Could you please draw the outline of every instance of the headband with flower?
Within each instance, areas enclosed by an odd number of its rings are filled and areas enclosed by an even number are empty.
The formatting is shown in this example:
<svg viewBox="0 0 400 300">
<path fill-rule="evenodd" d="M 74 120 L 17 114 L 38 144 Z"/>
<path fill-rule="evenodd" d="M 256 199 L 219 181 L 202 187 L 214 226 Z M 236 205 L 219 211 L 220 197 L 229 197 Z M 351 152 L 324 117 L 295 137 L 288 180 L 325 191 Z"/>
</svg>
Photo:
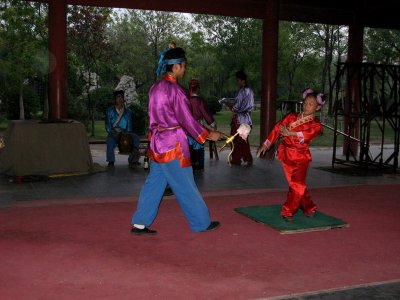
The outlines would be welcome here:
<svg viewBox="0 0 400 300">
<path fill-rule="evenodd" d="M 304 99 L 310 94 L 314 93 L 314 90 L 310 88 L 308 88 L 304 90 L 302 96 L 303 96 L 303 100 Z"/>
<path fill-rule="evenodd" d="M 325 95 L 323 93 L 319 93 L 315 96 L 317 101 L 317 102 L 319 105 L 323 105 L 325 102 L 324 97 L 325 99 Z M 308 95 L 313 94 L 316 92 L 311 88 L 308 88 L 304 90 L 302 95 L 304 100 Z"/>
<path fill-rule="evenodd" d="M 318 93 L 316 97 L 316 99 L 319 105 L 324 105 L 325 101 L 325 99 L 324 101 L 325 95 L 322 93 Z"/>
</svg>

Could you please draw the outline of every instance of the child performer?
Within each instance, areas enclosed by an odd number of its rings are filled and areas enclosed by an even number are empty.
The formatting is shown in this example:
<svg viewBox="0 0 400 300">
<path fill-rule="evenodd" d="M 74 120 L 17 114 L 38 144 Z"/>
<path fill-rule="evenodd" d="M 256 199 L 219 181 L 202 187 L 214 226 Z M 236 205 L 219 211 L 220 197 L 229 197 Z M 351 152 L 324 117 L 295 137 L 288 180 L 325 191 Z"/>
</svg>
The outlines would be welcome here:
<svg viewBox="0 0 400 300">
<path fill-rule="evenodd" d="M 222 133 L 205 129 L 201 124 L 194 119 L 190 110 L 190 105 L 187 92 L 183 87 L 178 84 L 177 79 L 184 76 L 186 69 L 186 55 L 182 48 L 169 49 L 165 55 L 162 69 L 163 77 L 150 88 L 149 99 L 150 147 L 147 154 L 151 160 L 150 172 L 141 190 L 137 207 L 132 219 L 132 233 L 138 235 L 153 235 L 157 232 L 148 228 L 156 218 L 167 182 L 171 187 L 182 210 L 193 232 L 202 232 L 214 230 L 220 226 L 219 221 L 211 221 L 208 209 L 194 181 L 193 172 L 191 165 L 189 147 L 187 139 L 188 133 L 200 143 L 204 143 L 207 138 L 216 141 L 223 137 Z"/>
<path fill-rule="evenodd" d="M 299 113 L 290 113 L 275 125 L 268 137 L 264 143 L 257 152 L 257 156 L 264 155 L 279 138 L 282 137 L 282 141 L 278 147 L 278 158 L 281 162 L 289 185 L 289 189 L 286 201 L 283 206 L 280 214 L 285 220 L 289 222 L 293 221 L 293 216 L 300 207 L 304 214 L 309 217 L 313 217 L 318 206 L 312 202 L 306 186 L 306 179 L 307 171 L 311 158 L 311 154 L 309 150 L 309 143 L 321 133 L 322 126 L 319 120 L 314 113 L 319 110 L 324 103 L 324 95 L 315 93 L 313 89 L 307 88 L 303 93 L 303 112 Z"/>
</svg>

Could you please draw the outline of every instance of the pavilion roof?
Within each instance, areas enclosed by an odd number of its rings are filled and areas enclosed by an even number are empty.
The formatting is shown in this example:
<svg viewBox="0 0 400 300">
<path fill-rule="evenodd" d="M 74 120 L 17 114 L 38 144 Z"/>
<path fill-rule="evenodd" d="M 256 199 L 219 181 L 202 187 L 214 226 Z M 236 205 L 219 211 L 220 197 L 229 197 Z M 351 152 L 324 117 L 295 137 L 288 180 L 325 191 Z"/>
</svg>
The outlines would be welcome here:
<svg viewBox="0 0 400 300">
<path fill-rule="evenodd" d="M 340 25 L 350 25 L 354 18 L 358 18 L 365 27 L 370 27 L 396 29 L 400 29 L 400 20 L 399 16 L 400 6 L 400 1 L 396 0 L 336 0 L 332 1 L 326 0 L 278 0 L 279 6 L 279 20 L 329 24 Z M 265 12 L 265 6 L 268 0 L 168 0 L 65 0 L 67 4 L 125 8 L 179 12 L 186 13 L 219 15 L 255 18 L 263 19 Z M 58 0 L 37 0 L 43 2 L 60 1 Z"/>
</svg>

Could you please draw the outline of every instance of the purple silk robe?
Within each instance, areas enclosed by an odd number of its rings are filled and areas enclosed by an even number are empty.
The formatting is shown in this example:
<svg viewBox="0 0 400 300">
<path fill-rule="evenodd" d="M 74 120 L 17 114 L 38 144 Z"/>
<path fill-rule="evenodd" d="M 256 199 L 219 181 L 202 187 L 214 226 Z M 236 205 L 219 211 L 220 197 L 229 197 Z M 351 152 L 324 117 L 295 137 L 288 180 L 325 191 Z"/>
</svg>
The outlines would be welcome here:
<svg viewBox="0 0 400 300">
<path fill-rule="evenodd" d="M 254 104 L 254 94 L 251 88 L 247 87 L 242 87 L 238 92 L 235 98 L 235 103 L 233 107 L 233 111 L 238 114 L 238 121 L 239 125 L 242 124 L 247 124 L 252 125 L 251 112 L 253 110 Z"/>
<path fill-rule="evenodd" d="M 208 125 L 212 125 L 215 121 L 212 115 L 209 111 L 207 107 L 204 99 L 196 94 L 194 94 L 190 97 L 190 101 L 192 113 L 194 118 L 199 121 L 204 120 L 206 121 Z"/>
<path fill-rule="evenodd" d="M 149 101 L 150 142 L 150 147 L 148 152 L 148 156 L 155 161 L 159 163 L 166 163 L 178 158 L 182 167 L 191 166 L 190 155 L 187 137 L 187 133 L 202 144 L 206 141 L 209 131 L 196 121 L 192 115 L 187 92 L 183 87 L 179 85 L 173 77 L 164 75 L 163 80 L 159 81 L 152 86 L 150 90 Z"/>
</svg>

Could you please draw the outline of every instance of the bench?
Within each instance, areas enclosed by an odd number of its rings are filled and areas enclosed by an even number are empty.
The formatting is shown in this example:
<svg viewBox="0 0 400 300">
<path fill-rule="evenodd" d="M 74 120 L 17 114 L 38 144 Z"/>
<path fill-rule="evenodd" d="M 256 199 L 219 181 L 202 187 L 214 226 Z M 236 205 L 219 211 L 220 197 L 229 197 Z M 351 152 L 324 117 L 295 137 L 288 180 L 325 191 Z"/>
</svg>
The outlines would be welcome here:
<svg viewBox="0 0 400 300">
<path fill-rule="evenodd" d="M 150 143 L 150 141 L 146 138 L 142 138 L 140 139 L 139 150 L 140 156 L 144 156 L 143 157 L 147 155 L 147 151 L 149 147 Z M 212 159 L 215 157 L 216 160 L 219 160 L 218 151 L 216 144 L 216 142 L 209 140 L 208 139 L 209 145 L 209 151 L 210 159 Z M 104 140 L 96 140 L 92 141 L 89 141 L 89 144 L 106 144 L 106 141 Z"/>
<path fill-rule="evenodd" d="M 147 138 L 141 138 L 140 141 L 139 146 L 139 150 L 140 156 L 146 156 L 147 154 L 147 152 L 150 142 Z M 104 140 L 96 140 L 92 141 L 89 141 L 89 144 L 106 144 L 106 141 Z"/>
</svg>

